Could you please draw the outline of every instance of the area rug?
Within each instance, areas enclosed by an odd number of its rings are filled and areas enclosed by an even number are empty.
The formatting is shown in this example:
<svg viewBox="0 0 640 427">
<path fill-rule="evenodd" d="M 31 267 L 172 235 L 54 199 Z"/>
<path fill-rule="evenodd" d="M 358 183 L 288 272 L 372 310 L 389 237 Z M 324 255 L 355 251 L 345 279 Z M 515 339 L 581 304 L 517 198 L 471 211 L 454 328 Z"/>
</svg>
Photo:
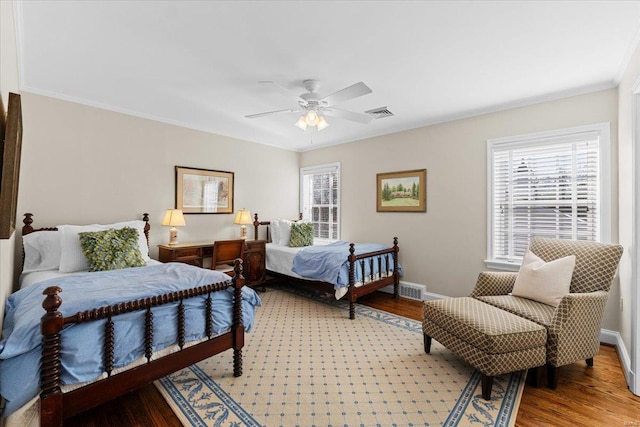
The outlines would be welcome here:
<svg viewBox="0 0 640 427">
<path fill-rule="evenodd" d="M 255 327 L 245 337 L 243 376 L 233 377 L 232 354 L 229 350 L 157 381 L 156 385 L 183 424 L 189 426 L 421 426 L 446 425 L 510 426 L 514 424 L 524 384 L 525 372 L 495 377 L 491 401 L 482 400 L 480 374 L 434 340 L 430 355 L 424 353 L 421 322 L 358 305 L 355 320 L 348 320 L 348 305 L 292 288 L 277 288 L 260 294 L 264 305 L 257 310 Z"/>
</svg>

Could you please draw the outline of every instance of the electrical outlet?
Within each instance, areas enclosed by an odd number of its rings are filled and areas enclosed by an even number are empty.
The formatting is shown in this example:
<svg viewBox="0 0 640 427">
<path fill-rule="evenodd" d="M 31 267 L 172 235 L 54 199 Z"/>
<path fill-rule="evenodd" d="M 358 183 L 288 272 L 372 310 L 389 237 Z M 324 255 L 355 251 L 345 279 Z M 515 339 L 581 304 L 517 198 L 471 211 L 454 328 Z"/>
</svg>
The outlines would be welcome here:
<svg viewBox="0 0 640 427">
<path fill-rule="evenodd" d="M 621 296 L 619 306 L 619 311 L 622 312 L 623 312 L 623 299 Z"/>
</svg>

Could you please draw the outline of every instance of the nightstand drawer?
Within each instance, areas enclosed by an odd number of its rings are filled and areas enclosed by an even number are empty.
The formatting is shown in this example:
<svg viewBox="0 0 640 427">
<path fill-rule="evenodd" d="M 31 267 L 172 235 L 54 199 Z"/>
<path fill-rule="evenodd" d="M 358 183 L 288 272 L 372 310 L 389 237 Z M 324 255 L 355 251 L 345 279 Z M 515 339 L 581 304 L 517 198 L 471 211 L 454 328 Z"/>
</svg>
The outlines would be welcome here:
<svg viewBox="0 0 640 427">
<path fill-rule="evenodd" d="M 214 243 L 186 243 L 188 244 L 165 245 L 158 245 L 159 251 L 159 260 L 162 262 L 179 262 L 193 265 L 201 267 L 203 266 L 203 258 L 211 255 L 211 249 Z"/>
<path fill-rule="evenodd" d="M 202 252 L 200 248 L 182 248 L 178 250 L 177 250 L 175 254 L 175 260 L 178 261 L 187 260 L 195 258 L 201 258 L 202 256 Z"/>
</svg>

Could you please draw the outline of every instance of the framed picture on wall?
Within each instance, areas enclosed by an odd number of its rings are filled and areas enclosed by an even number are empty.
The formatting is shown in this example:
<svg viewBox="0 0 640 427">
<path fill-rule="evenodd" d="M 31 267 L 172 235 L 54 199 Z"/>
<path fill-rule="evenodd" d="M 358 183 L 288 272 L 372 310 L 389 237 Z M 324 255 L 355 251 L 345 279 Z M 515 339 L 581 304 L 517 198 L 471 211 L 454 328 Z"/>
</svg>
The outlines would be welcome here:
<svg viewBox="0 0 640 427">
<path fill-rule="evenodd" d="M 17 204 L 22 137 L 22 126 L 21 99 L 20 95 L 13 93 L 9 94 L 8 108 L 5 122 L 4 111 L 0 112 L 4 116 L 0 120 L 0 125 L 2 129 L 0 141 L 0 239 L 7 239 L 13 234 L 15 227 Z"/>
<path fill-rule="evenodd" d="M 426 169 L 414 170 L 377 174 L 377 212 L 426 212 Z"/>
<path fill-rule="evenodd" d="M 176 209 L 181 209 L 183 213 L 188 214 L 200 213 L 209 214 L 229 214 L 233 213 L 234 186 L 234 173 L 232 172 L 183 167 L 181 166 L 176 166 Z"/>
</svg>

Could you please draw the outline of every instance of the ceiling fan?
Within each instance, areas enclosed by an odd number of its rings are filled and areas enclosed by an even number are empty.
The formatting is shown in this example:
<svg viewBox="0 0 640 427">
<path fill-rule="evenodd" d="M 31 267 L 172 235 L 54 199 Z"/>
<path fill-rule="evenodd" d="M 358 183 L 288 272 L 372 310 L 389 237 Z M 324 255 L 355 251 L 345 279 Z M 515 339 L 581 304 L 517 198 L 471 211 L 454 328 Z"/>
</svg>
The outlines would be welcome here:
<svg viewBox="0 0 640 427">
<path fill-rule="evenodd" d="M 272 81 L 260 81 L 259 84 L 267 84 L 276 88 L 279 92 L 297 102 L 299 108 L 291 109 L 284 109 L 248 115 L 244 116 L 247 118 L 257 118 L 275 114 L 298 113 L 303 113 L 295 124 L 304 131 L 308 126 L 317 127 L 318 131 L 322 130 L 329 126 L 324 116 L 334 117 L 353 121 L 365 124 L 369 122 L 374 118 L 368 115 L 354 112 L 337 108 L 333 105 L 371 93 L 372 91 L 365 83 L 359 82 L 347 87 L 327 96 L 321 97 L 318 93 L 320 85 L 319 81 L 314 79 L 303 80 L 303 84 L 307 92 L 299 95 Z"/>
</svg>

